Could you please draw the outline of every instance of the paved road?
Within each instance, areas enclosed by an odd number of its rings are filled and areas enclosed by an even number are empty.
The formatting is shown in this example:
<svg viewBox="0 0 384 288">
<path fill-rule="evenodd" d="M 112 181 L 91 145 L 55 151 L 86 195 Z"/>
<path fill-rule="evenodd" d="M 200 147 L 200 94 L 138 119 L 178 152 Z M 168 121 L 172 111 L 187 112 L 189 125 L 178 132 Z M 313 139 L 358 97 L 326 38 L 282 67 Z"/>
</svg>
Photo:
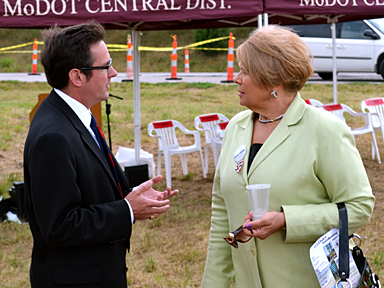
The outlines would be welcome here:
<svg viewBox="0 0 384 288">
<path fill-rule="evenodd" d="M 227 73 L 223 73 L 219 72 L 215 73 L 178 73 L 177 76 L 182 80 L 168 80 L 165 78 L 170 78 L 170 73 L 140 73 L 140 82 L 152 83 L 167 82 L 208 82 L 220 84 L 223 81 L 227 80 Z M 338 73 L 338 83 L 362 82 L 371 83 L 384 83 L 383 79 L 380 75 L 373 73 Z M 27 82 L 46 82 L 46 78 L 44 73 L 37 75 L 28 75 L 28 73 L 0 73 L 0 81 L 11 81 L 9 80 Z M 316 74 L 307 81 L 310 83 L 332 84 L 332 81 L 324 81 Z M 118 73 L 117 77 L 112 78 L 112 82 L 122 82 L 123 79 L 126 79 L 126 73 Z"/>
</svg>

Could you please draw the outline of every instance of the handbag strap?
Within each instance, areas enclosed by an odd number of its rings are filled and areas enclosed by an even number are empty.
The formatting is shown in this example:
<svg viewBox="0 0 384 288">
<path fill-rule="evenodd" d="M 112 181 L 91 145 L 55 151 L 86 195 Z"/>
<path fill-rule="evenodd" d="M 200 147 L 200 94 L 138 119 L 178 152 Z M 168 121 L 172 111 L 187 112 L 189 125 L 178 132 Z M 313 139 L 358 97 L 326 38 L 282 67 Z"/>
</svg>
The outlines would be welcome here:
<svg viewBox="0 0 384 288">
<path fill-rule="evenodd" d="M 339 272 L 340 280 L 345 283 L 349 277 L 349 248 L 348 221 L 347 210 L 344 203 L 337 203 L 338 208 L 339 212 Z"/>
</svg>

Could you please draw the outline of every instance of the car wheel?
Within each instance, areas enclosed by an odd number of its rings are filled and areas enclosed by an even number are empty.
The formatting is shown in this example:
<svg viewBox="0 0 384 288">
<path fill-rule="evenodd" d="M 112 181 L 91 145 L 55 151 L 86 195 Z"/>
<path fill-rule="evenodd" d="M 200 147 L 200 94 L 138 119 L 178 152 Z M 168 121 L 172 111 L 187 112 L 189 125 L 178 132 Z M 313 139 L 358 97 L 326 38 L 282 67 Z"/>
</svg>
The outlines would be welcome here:
<svg viewBox="0 0 384 288">
<path fill-rule="evenodd" d="M 379 72 L 384 79 L 384 60 L 382 60 L 379 67 Z"/>
<path fill-rule="evenodd" d="M 331 72 L 318 72 L 317 74 L 324 80 L 332 80 L 333 78 L 333 73 Z"/>
</svg>

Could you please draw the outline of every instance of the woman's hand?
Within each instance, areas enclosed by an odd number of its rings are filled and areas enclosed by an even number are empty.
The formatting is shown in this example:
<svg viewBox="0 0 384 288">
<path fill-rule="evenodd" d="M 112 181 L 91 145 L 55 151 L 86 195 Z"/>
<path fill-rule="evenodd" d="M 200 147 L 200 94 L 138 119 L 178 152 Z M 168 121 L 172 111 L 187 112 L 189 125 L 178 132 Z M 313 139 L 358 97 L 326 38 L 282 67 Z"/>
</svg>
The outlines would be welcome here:
<svg viewBox="0 0 384 288">
<path fill-rule="evenodd" d="M 262 240 L 267 238 L 274 233 L 281 230 L 285 227 L 285 217 L 284 212 L 269 212 L 264 215 L 260 220 L 252 221 L 252 211 L 250 211 L 246 217 L 245 222 L 243 226 L 247 228 L 242 231 L 247 236 L 256 237 Z"/>
</svg>

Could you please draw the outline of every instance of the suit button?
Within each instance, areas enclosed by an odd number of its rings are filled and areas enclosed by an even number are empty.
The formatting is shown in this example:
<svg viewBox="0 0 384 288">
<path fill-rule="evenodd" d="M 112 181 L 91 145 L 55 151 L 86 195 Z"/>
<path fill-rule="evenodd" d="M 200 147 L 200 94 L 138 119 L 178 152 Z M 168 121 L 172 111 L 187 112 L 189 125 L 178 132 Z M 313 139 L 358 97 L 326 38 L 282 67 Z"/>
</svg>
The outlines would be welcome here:
<svg viewBox="0 0 384 288">
<path fill-rule="evenodd" d="M 255 249 L 251 249 L 251 253 L 253 257 L 254 255 L 255 257 L 256 253 Z"/>
</svg>

